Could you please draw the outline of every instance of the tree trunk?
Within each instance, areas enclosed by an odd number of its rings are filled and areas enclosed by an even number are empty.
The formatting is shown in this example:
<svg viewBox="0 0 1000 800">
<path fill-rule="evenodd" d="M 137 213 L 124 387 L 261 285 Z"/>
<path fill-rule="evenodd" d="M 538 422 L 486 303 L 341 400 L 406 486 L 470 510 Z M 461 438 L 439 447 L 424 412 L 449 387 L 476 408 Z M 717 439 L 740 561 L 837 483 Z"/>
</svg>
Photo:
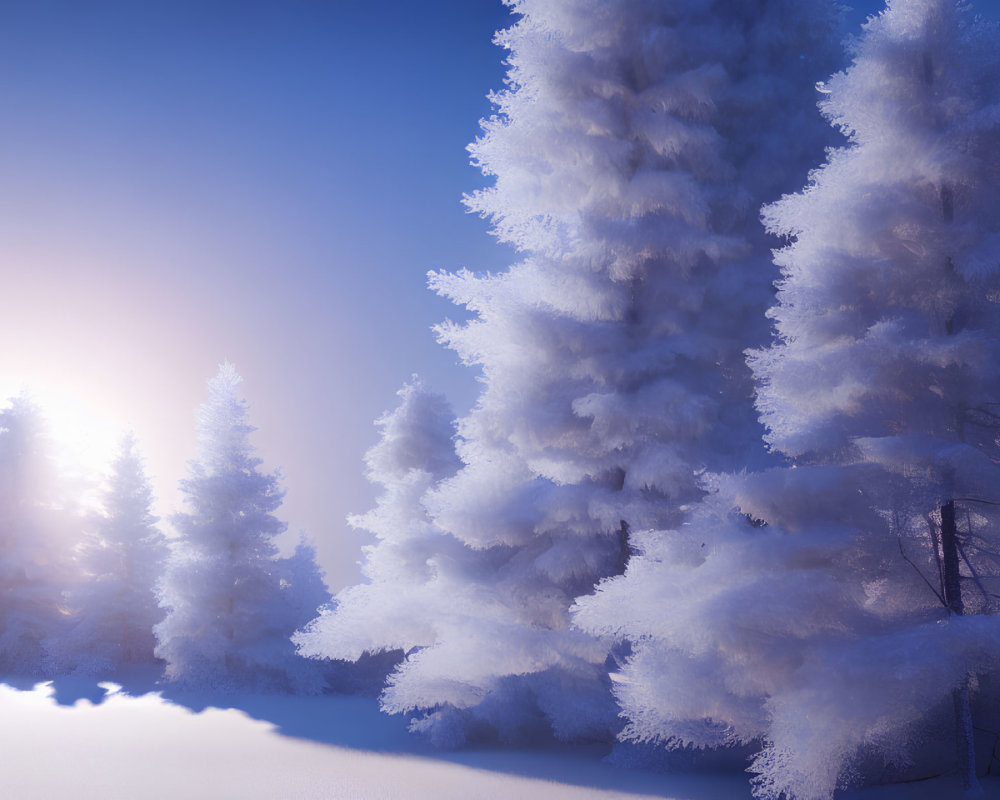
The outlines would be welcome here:
<svg viewBox="0 0 1000 800">
<path fill-rule="evenodd" d="M 615 574 L 622 575 L 625 573 L 631 554 L 631 550 L 629 542 L 630 527 L 625 520 L 620 520 L 620 527 L 618 533 L 619 554 Z"/>
<path fill-rule="evenodd" d="M 956 730 L 958 769 L 961 778 L 965 798 L 980 798 L 984 796 L 976 771 L 975 750 L 968 678 L 953 692 Z M 941 539 L 945 601 L 950 613 L 960 616 L 964 614 L 964 606 L 961 594 L 961 588 L 954 501 L 950 500 L 941 506 Z"/>
<path fill-rule="evenodd" d="M 941 539 L 944 586 L 944 596 L 947 607 L 952 614 L 959 615 L 964 615 L 964 605 L 961 594 L 957 532 L 954 501 L 950 500 L 941 505 L 940 511 L 941 517 Z"/>
</svg>

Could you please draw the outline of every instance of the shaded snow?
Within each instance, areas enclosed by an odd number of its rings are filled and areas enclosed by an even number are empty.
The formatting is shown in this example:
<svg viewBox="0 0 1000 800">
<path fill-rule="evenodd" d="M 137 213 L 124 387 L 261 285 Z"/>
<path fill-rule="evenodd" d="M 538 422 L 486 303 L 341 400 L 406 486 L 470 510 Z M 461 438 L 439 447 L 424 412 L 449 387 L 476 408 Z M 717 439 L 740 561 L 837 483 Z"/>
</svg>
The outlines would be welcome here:
<svg viewBox="0 0 1000 800">
<path fill-rule="evenodd" d="M 469 750 L 452 753 L 433 752 L 423 741 L 406 733 L 405 720 L 381 715 L 372 699 L 334 696 L 316 698 L 238 694 L 221 700 L 194 695 L 126 694 L 116 684 L 63 680 L 23 690 L 0 684 L 0 750 L 4 755 L 0 796 L 25 800 L 125 800 L 144 799 L 227 800 L 265 798 L 380 800 L 544 798 L 548 800 L 621 800 L 648 797 L 676 800 L 750 800 L 745 775 L 667 775 L 617 769 L 599 761 L 599 751 L 553 751 Z M 951 796 L 948 786 L 925 784 L 859 793 L 858 800 L 927 800 Z M 987 782 L 988 797 L 1000 799 L 1000 781 Z"/>
</svg>

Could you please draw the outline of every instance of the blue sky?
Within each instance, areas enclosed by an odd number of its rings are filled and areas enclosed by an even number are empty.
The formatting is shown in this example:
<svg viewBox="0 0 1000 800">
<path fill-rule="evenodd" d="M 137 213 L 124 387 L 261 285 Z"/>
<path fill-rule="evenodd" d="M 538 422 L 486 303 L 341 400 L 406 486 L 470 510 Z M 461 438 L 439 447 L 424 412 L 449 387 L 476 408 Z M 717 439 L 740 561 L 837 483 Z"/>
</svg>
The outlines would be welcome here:
<svg viewBox="0 0 1000 800">
<path fill-rule="evenodd" d="M 193 451 L 192 413 L 219 361 L 230 358 L 244 375 L 259 447 L 269 466 L 282 466 L 288 491 L 284 516 L 319 540 L 334 583 L 352 574 L 361 536 L 345 530 L 344 513 L 364 510 L 371 499 L 360 458 L 376 437 L 371 420 L 395 401 L 393 393 L 415 370 L 447 388 L 461 406 L 474 397 L 473 377 L 436 343 L 428 327 L 456 310 L 424 289 L 427 269 L 501 269 L 511 257 L 487 236 L 485 222 L 464 213 L 460 194 L 483 184 L 464 151 L 490 107 L 485 95 L 502 81 L 501 51 L 489 42 L 509 16 L 499 1 L 438 0 L 426 3 L 196 1 L 90 2 L 0 2 L 0 258 L 5 279 L 0 334 L 8 344 L 0 368 L 0 382 L 61 387 L 113 419 L 136 427 L 166 513 L 176 506 L 173 489 Z M 338 550 L 348 554 L 343 571 L 335 563 Z"/>
<path fill-rule="evenodd" d="M 491 44 L 492 33 L 511 19 L 499 0 L 336 0 L 61 0 L 0 0 L 0 262 L 2 270 L 0 389 L 11 394 L 21 382 L 71 393 L 97 414 L 134 427 L 146 453 L 164 514 L 176 509 L 175 485 L 193 451 L 193 412 L 220 360 L 232 359 L 245 378 L 261 454 L 269 467 L 282 466 L 288 493 L 283 516 L 315 539 L 334 587 L 353 579 L 362 536 L 346 529 L 344 515 L 368 508 L 373 494 L 363 477 L 362 454 L 377 438 L 372 419 L 395 402 L 393 393 L 413 371 L 447 392 L 461 411 L 475 398 L 474 376 L 434 341 L 430 325 L 461 312 L 423 288 L 429 269 L 501 270 L 515 257 L 488 237 L 486 223 L 463 212 L 460 195 L 484 184 L 464 152 L 490 107 L 485 94 L 503 83 L 502 51 Z M 854 11 L 857 22 L 880 6 L 868 2 Z M 977 5 L 995 16 L 1000 0 Z"/>
</svg>

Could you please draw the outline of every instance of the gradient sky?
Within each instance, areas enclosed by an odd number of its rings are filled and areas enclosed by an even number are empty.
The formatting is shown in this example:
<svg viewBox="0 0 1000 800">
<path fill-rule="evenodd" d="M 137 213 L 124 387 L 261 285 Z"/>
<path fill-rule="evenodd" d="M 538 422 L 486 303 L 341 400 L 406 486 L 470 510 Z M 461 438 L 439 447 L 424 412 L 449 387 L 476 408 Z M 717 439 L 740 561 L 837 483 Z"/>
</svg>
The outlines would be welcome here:
<svg viewBox="0 0 1000 800">
<path fill-rule="evenodd" d="M 457 310 L 424 289 L 427 269 L 500 269 L 512 260 L 486 233 L 486 223 L 463 212 L 460 194 L 483 184 L 464 151 L 490 107 L 485 94 L 502 83 L 502 52 L 491 44 L 492 33 L 509 19 L 499 0 L 437 0 L 430 2 L 190 0 L 0 2 L 0 261 L 2 272 L 0 386 L 12 395 L 21 382 L 74 394 L 112 420 L 130 423 L 139 437 L 165 514 L 178 507 L 174 488 L 193 452 L 193 413 L 220 361 L 232 359 L 244 377 L 258 447 L 267 467 L 281 466 L 288 491 L 283 517 L 316 540 L 334 586 L 354 577 L 362 536 L 347 529 L 343 517 L 372 503 L 360 458 L 377 436 L 371 420 L 395 402 L 394 392 L 414 371 L 447 390 L 459 406 L 469 406 L 475 390 L 473 379 L 434 339 L 428 327 Z"/>
<path fill-rule="evenodd" d="M 0 339 L 0 390 L 13 395 L 22 383 L 70 394 L 112 423 L 131 425 L 140 439 L 164 515 L 177 509 L 176 483 L 194 452 L 193 413 L 220 361 L 230 359 L 244 376 L 258 449 L 268 468 L 281 467 L 288 492 L 281 516 L 314 538 L 333 589 L 355 580 L 363 536 L 346 528 L 344 514 L 367 510 L 374 495 L 363 476 L 362 454 L 378 437 L 371 420 L 395 403 L 394 391 L 415 371 L 465 411 L 475 398 L 475 376 L 435 342 L 429 326 L 461 311 L 424 289 L 429 269 L 502 270 L 515 256 L 488 237 L 486 223 L 463 212 L 460 195 L 484 184 L 464 152 L 490 107 L 485 94 L 503 84 L 502 51 L 491 44 L 492 33 L 511 19 L 499 0 L 120 0 L 0 0 Z M 857 23 L 881 5 L 868 1 L 854 11 Z M 976 4 L 996 18 L 1000 0 Z"/>
</svg>

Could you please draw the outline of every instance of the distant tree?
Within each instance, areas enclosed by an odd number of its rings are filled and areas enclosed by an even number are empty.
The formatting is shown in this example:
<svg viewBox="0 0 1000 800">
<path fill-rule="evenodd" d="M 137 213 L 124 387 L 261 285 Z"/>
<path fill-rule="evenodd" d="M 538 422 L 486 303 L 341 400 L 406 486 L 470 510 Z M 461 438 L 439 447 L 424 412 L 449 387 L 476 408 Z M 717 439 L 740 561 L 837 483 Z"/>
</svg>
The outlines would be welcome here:
<svg viewBox="0 0 1000 800">
<path fill-rule="evenodd" d="M 65 629 L 66 611 L 62 601 L 63 592 L 71 581 L 70 555 L 79 535 L 79 517 L 67 509 L 50 450 L 41 413 L 24 394 L 11 400 L 9 406 L 0 412 L 0 672 L 27 675 L 44 675 L 53 672 L 53 661 L 46 650 L 45 640 L 62 635 Z"/>
<path fill-rule="evenodd" d="M 848 145 L 832 151 L 805 190 L 764 210 L 769 228 L 791 240 L 775 257 L 783 272 L 773 317 L 778 335 L 773 346 L 751 353 L 768 443 L 789 458 L 788 466 L 749 475 L 718 476 L 684 527 L 639 536 L 625 581 L 610 581 L 596 598 L 581 598 L 577 620 L 593 631 L 628 637 L 636 650 L 618 677 L 618 696 L 629 721 L 626 736 L 675 746 L 759 742 L 763 745 L 753 764 L 757 797 L 830 800 L 839 784 L 872 776 L 872 763 L 904 769 L 929 742 L 949 747 L 954 739 L 938 727 L 944 709 L 955 715 L 960 768 L 968 796 L 977 796 L 968 677 L 993 668 L 1000 653 L 1000 623 L 996 611 L 998 536 L 1000 357 L 1000 115 L 1000 51 L 996 33 L 952 0 L 894 0 L 855 44 L 853 66 L 822 85 L 824 114 L 851 138 Z M 605 612 L 617 602 L 625 611 L 616 622 Z"/>
<path fill-rule="evenodd" d="M 153 494 L 133 435 L 129 434 L 122 439 L 103 498 L 103 512 L 97 515 L 77 554 L 78 567 L 83 573 L 78 584 L 67 594 L 66 603 L 72 613 L 70 629 L 61 641 L 49 643 L 63 667 L 93 673 L 110 672 L 120 664 L 155 663 L 153 627 L 165 617 L 157 601 L 156 586 L 165 571 L 168 547 L 152 513 Z"/>
<path fill-rule="evenodd" d="M 242 379 L 228 362 L 208 384 L 209 400 L 200 407 L 197 419 L 197 459 L 190 464 L 190 475 L 179 484 L 190 511 L 172 517 L 179 536 L 173 541 L 170 563 L 160 589 L 161 604 L 167 611 L 166 619 L 155 627 L 157 656 L 167 661 L 167 678 L 189 685 L 317 693 L 324 684 L 317 664 L 297 656 L 289 637 L 315 614 L 316 608 L 328 599 L 310 548 L 301 546 L 290 560 L 279 558 L 276 539 L 287 527 L 273 515 L 284 497 L 276 475 L 259 472 L 260 461 L 250 444 L 247 404 L 239 395 Z"/>
</svg>

